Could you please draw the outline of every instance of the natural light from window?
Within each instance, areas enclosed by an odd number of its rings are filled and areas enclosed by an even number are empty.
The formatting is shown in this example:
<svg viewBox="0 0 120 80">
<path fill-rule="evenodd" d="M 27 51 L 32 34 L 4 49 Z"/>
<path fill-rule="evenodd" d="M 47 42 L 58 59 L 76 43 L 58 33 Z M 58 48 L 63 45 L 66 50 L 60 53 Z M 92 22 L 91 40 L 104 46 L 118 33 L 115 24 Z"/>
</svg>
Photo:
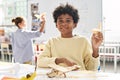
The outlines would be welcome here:
<svg viewBox="0 0 120 80">
<path fill-rule="evenodd" d="M 0 5 L 2 2 L 2 0 L 0 0 Z"/>
<path fill-rule="evenodd" d="M 3 14 L 2 8 L 0 8 L 0 25 L 2 25 L 4 15 Z"/>
<path fill-rule="evenodd" d="M 0 7 L 0 25 L 2 25 L 4 17 L 4 14 L 2 8 Z M 0 5 L 2 4 L 2 0 L 0 0 Z"/>
</svg>

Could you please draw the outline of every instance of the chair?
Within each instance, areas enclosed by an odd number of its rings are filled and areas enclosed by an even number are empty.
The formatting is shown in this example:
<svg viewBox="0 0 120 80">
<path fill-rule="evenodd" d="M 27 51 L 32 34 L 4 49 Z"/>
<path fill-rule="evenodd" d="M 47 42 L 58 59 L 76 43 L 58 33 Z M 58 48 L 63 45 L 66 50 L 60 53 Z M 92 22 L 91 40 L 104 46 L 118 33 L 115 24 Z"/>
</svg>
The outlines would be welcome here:
<svg viewBox="0 0 120 80">
<path fill-rule="evenodd" d="M 1 46 L 0 52 L 1 50 L 1 57 L 2 61 L 7 61 L 11 62 L 12 60 L 12 48 L 11 44 L 7 43 L 1 43 L 0 48 Z"/>
</svg>

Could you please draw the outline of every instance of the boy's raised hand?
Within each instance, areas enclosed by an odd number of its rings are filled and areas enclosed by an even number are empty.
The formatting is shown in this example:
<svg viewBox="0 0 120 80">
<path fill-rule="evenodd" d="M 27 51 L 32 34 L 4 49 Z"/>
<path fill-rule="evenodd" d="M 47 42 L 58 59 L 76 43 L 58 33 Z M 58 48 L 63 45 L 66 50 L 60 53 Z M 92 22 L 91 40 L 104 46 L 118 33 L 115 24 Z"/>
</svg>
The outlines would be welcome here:
<svg viewBox="0 0 120 80">
<path fill-rule="evenodd" d="M 94 53 L 98 52 L 99 47 L 103 41 L 103 36 L 101 28 L 102 27 L 100 23 L 99 26 L 97 28 L 93 29 L 92 39 L 91 37 L 92 41 L 93 54 Z M 97 55 L 96 53 L 95 55 Z"/>
</svg>

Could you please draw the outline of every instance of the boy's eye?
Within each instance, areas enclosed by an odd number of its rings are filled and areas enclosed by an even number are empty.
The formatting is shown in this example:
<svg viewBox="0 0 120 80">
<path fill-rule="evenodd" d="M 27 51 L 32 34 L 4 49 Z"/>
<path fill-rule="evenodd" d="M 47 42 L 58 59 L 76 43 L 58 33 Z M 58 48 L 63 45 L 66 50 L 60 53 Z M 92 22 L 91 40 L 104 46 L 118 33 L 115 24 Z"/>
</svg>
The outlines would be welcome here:
<svg viewBox="0 0 120 80">
<path fill-rule="evenodd" d="M 58 23 L 71 23 L 72 21 L 73 20 L 69 19 L 65 21 L 63 20 L 58 20 Z"/>
<path fill-rule="evenodd" d="M 70 23 L 72 21 L 70 20 L 66 20 L 67 23 Z"/>
<path fill-rule="evenodd" d="M 59 23 L 63 23 L 63 20 L 58 20 Z"/>
</svg>

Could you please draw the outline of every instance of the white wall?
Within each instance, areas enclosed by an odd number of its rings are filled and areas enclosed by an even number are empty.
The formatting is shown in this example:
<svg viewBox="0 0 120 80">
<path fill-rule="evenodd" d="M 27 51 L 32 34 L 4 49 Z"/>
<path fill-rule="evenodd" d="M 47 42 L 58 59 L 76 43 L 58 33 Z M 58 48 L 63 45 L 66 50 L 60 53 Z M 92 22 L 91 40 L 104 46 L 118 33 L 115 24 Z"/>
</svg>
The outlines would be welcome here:
<svg viewBox="0 0 120 80">
<path fill-rule="evenodd" d="M 39 9 L 41 13 L 44 12 L 46 12 L 46 32 L 44 36 L 44 38 L 48 39 L 49 38 L 54 36 L 59 35 L 59 34 L 56 28 L 55 24 L 53 20 L 52 13 L 55 8 L 61 3 L 65 4 L 67 2 L 71 4 L 77 8 L 79 12 L 80 18 L 80 20 L 77 27 L 74 31 L 75 35 L 76 34 L 84 35 L 88 37 L 91 35 L 91 30 L 96 27 L 97 27 L 100 22 L 102 22 L 102 0 L 28 0 L 28 26 L 32 25 L 31 24 L 31 20 L 30 22 L 31 18 L 30 5 L 31 3 L 35 3 L 39 2 Z"/>
<path fill-rule="evenodd" d="M 105 41 L 108 42 L 120 42 L 120 19 L 119 21 L 120 17 L 120 1 L 118 0 L 104 0 L 102 1 L 103 3 L 103 12 L 104 22 L 103 20 L 104 23 L 103 28 L 104 26 L 105 36 L 104 34 L 105 38 Z"/>
</svg>

